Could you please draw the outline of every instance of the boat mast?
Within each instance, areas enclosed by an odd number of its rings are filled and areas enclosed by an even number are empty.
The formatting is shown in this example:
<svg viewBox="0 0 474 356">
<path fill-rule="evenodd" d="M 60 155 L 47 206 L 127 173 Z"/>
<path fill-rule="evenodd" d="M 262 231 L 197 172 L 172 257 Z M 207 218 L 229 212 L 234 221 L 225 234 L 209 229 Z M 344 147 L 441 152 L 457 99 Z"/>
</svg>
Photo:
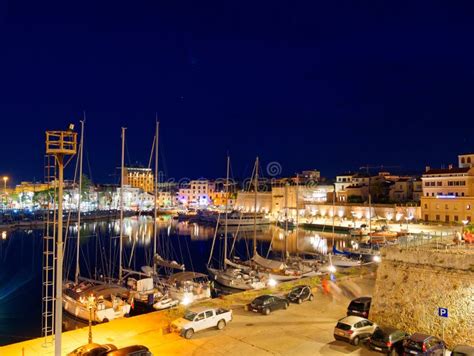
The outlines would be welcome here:
<svg viewBox="0 0 474 356">
<path fill-rule="evenodd" d="M 299 194 L 299 175 L 297 172 L 296 181 L 296 230 L 296 253 L 297 257 L 299 255 L 298 244 L 298 238 L 299 220 L 299 208 L 298 204 Z"/>
<path fill-rule="evenodd" d="M 257 210 L 257 204 L 258 184 L 258 174 L 259 160 L 258 156 L 256 157 L 255 170 L 254 193 L 254 217 L 253 244 L 253 256 L 257 256 L 257 243 L 256 230 Z"/>
<path fill-rule="evenodd" d="M 287 260 L 288 254 L 287 238 L 288 232 L 288 182 L 286 182 L 285 185 L 285 224 L 284 247 L 284 252 L 283 261 Z"/>
<path fill-rule="evenodd" d="M 81 198 L 82 190 L 82 183 L 83 161 L 84 130 L 85 118 L 85 112 L 84 114 L 84 120 L 81 120 L 81 136 L 79 150 L 80 148 L 79 163 L 79 177 L 78 196 L 78 200 L 77 215 L 78 213 L 77 222 L 77 228 L 76 255 L 75 283 L 77 286 L 80 272 L 79 257 L 80 242 L 81 220 L 81 204 L 82 196 Z"/>
<path fill-rule="evenodd" d="M 227 165 L 226 174 L 225 193 L 225 197 L 226 201 L 225 208 L 225 217 L 224 238 L 224 260 L 223 269 L 226 270 L 227 252 L 227 244 L 228 222 L 228 205 L 229 193 L 228 195 L 229 189 L 229 178 L 230 162 L 230 158 L 228 154 L 227 157 Z"/>
<path fill-rule="evenodd" d="M 123 239 L 123 227 L 124 197 L 123 191 L 124 187 L 124 167 L 125 145 L 125 132 L 126 128 L 122 127 L 122 132 L 121 136 L 122 140 L 121 161 L 121 167 L 120 200 L 120 227 L 119 250 L 119 283 L 123 282 L 122 281 L 123 268 L 122 267 L 122 261 Z"/>
<path fill-rule="evenodd" d="M 335 184 L 333 184 L 333 194 L 332 215 L 332 230 L 333 250 L 335 246 L 335 203 L 336 193 Z"/>
<path fill-rule="evenodd" d="M 158 170 L 158 153 L 159 131 L 159 123 L 156 117 L 155 147 L 155 154 L 154 187 L 154 228 L 153 232 L 154 234 L 153 257 L 153 272 L 156 273 L 156 266 L 155 256 L 157 252 L 157 212 L 158 204 L 157 206 L 158 188 L 158 184 L 159 180 L 158 175 L 159 171 Z"/>
<path fill-rule="evenodd" d="M 371 216 L 372 218 L 371 212 L 372 214 L 371 207 L 371 199 L 370 182 L 371 178 L 369 173 L 368 182 L 369 182 L 368 187 L 368 191 L 369 209 L 369 240 L 370 248 L 372 249 L 371 225 Z"/>
</svg>

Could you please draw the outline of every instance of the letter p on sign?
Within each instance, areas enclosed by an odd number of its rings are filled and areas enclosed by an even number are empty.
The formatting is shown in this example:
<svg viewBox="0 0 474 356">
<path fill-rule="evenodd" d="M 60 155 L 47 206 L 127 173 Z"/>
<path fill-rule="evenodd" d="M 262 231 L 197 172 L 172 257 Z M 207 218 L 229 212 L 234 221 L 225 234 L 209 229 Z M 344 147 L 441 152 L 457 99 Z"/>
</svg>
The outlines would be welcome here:
<svg viewBox="0 0 474 356">
<path fill-rule="evenodd" d="M 438 315 L 441 317 L 448 318 L 448 310 L 447 308 L 443 308 L 439 307 L 438 310 Z"/>
</svg>

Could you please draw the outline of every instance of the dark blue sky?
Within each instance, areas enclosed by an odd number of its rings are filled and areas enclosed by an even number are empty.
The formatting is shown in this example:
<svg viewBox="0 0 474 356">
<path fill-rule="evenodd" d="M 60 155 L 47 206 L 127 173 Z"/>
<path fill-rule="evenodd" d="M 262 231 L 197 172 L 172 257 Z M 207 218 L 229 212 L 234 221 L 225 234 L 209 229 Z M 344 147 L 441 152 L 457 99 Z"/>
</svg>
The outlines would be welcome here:
<svg viewBox="0 0 474 356">
<path fill-rule="evenodd" d="M 235 176 L 248 174 L 256 154 L 260 156 L 264 166 L 271 161 L 279 161 L 285 174 L 316 167 L 328 176 L 366 164 L 396 165 L 410 171 L 455 162 L 457 153 L 474 150 L 474 88 L 474 34 L 473 7 L 467 2 L 324 1 L 218 2 L 149 1 L 105 2 L 62 1 L 57 3 L 16 1 L 2 2 L 0 9 L 0 102 L 1 138 L 0 174 L 9 173 L 17 182 L 43 176 L 44 130 L 63 128 L 71 121 L 78 122 L 83 110 L 87 111 L 86 145 L 92 176 L 95 181 L 109 181 L 120 160 L 120 127 L 126 125 L 128 150 L 131 162 L 148 163 L 156 111 L 161 122 L 161 168 L 172 177 L 222 176 L 225 172 L 225 154 L 230 151 Z"/>
</svg>

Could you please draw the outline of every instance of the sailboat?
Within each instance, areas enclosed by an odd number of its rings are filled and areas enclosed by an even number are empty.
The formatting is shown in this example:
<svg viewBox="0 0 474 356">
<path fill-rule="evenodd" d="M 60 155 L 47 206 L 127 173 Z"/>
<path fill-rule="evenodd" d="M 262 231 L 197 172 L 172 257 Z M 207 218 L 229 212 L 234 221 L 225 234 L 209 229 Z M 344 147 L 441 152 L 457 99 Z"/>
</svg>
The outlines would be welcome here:
<svg viewBox="0 0 474 356">
<path fill-rule="evenodd" d="M 158 240 L 158 228 L 157 224 L 158 202 L 158 161 L 159 137 L 159 123 L 157 119 L 154 145 L 155 159 L 154 204 L 154 227 L 153 231 L 154 237 L 153 242 L 153 266 L 142 266 L 142 270 L 145 275 L 152 279 L 154 286 L 160 290 L 161 295 L 154 299 L 153 307 L 158 310 L 169 308 L 178 305 L 179 303 L 187 305 L 199 300 L 206 299 L 211 297 L 211 288 L 210 283 L 206 275 L 200 273 L 186 272 L 184 265 L 168 258 L 159 253 L 157 244 Z M 173 274 L 160 275 L 157 271 L 161 268 L 170 271 L 179 271 Z"/>
<path fill-rule="evenodd" d="M 268 279 L 265 275 L 245 266 L 239 265 L 232 262 L 227 258 L 228 218 L 228 213 L 229 209 L 228 205 L 229 181 L 230 159 L 228 155 L 227 160 L 227 173 L 225 187 L 226 202 L 225 211 L 224 233 L 223 262 L 222 269 L 215 268 L 211 267 L 211 261 L 219 226 L 220 216 L 220 212 L 217 219 L 215 232 L 207 266 L 208 272 L 213 279 L 220 284 L 226 287 L 241 290 L 261 289 L 265 287 Z"/>
<path fill-rule="evenodd" d="M 129 315 L 131 309 L 130 300 L 130 294 L 128 290 L 117 284 L 93 280 L 80 277 L 79 256 L 81 228 L 81 204 L 82 182 L 82 168 L 85 119 L 81 121 L 81 134 L 79 164 L 78 208 L 77 219 L 76 260 L 75 275 L 74 281 L 66 281 L 63 286 L 63 309 L 73 316 L 86 321 L 90 318 L 90 302 L 95 304 L 92 314 L 92 321 L 97 322 L 105 322 Z"/>
<path fill-rule="evenodd" d="M 157 202 L 158 178 L 158 150 L 159 122 L 156 120 L 156 128 L 152 151 L 155 150 L 155 170 L 154 193 L 154 203 L 153 256 L 153 267 L 149 266 L 142 266 L 141 271 L 135 271 L 128 269 L 124 269 L 120 267 L 120 273 L 119 280 L 126 280 L 126 287 L 130 290 L 133 295 L 136 306 L 143 311 L 159 310 L 169 308 L 178 305 L 179 301 L 168 296 L 159 280 L 155 278 L 157 265 L 161 263 L 173 266 L 176 264 L 176 268 L 184 269 L 184 266 L 179 265 L 175 262 L 169 263 L 160 257 L 157 253 L 157 213 L 158 209 Z M 121 174 L 123 183 L 124 171 L 124 148 L 125 142 L 123 138 L 122 143 L 122 161 Z M 121 204 L 120 237 L 122 240 L 123 218 L 123 204 Z M 126 136 L 124 130 L 122 136 Z M 121 276 L 124 271 L 125 275 Z"/>
<path fill-rule="evenodd" d="M 257 217 L 258 187 L 259 159 L 257 156 L 254 169 L 254 219 L 253 242 L 253 254 L 251 260 L 243 262 L 245 264 L 252 267 L 254 270 L 269 274 L 269 283 L 273 284 L 279 281 L 285 281 L 298 279 L 304 276 L 308 276 L 313 274 L 314 270 L 310 267 L 299 262 L 287 264 L 285 261 L 279 261 L 267 258 L 260 255 L 257 250 L 256 225 L 257 227 Z"/>
</svg>

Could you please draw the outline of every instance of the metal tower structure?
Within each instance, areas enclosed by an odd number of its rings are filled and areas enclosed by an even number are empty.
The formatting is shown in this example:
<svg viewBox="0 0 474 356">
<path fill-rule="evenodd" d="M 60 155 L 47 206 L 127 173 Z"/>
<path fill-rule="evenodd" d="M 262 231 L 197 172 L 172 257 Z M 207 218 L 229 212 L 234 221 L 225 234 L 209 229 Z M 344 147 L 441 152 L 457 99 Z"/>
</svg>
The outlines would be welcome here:
<svg viewBox="0 0 474 356">
<path fill-rule="evenodd" d="M 52 273 L 55 279 L 55 284 L 52 289 L 55 288 L 54 315 L 55 354 L 56 355 L 61 355 L 62 312 L 62 295 L 63 263 L 63 194 L 65 157 L 75 155 L 77 151 L 77 133 L 71 130 L 65 131 L 46 131 L 46 154 L 54 157 L 55 165 L 57 169 L 58 179 L 54 181 L 57 188 L 57 213 L 54 217 L 53 226 L 53 235 L 51 239 L 56 242 L 53 246 L 53 253 L 56 263 L 52 266 L 54 270 Z M 74 126 L 70 125 L 70 128 Z"/>
<path fill-rule="evenodd" d="M 45 221 L 43 236 L 43 251 L 42 284 L 42 335 L 44 338 L 44 342 L 43 346 L 48 346 L 53 343 L 54 325 L 54 304 L 55 300 L 54 295 L 54 275 L 55 251 L 54 244 L 56 233 L 56 192 L 55 183 L 57 178 L 57 174 L 55 157 L 51 155 L 45 155 L 44 166 L 44 182 L 48 184 L 47 194 L 41 202 L 42 207 L 46 210 L 44 221 Z M 53 215 L 49 214 L 52 209 Z"/>
</svg>

